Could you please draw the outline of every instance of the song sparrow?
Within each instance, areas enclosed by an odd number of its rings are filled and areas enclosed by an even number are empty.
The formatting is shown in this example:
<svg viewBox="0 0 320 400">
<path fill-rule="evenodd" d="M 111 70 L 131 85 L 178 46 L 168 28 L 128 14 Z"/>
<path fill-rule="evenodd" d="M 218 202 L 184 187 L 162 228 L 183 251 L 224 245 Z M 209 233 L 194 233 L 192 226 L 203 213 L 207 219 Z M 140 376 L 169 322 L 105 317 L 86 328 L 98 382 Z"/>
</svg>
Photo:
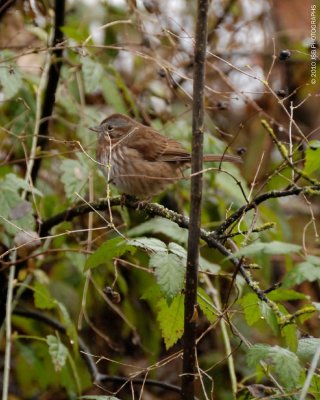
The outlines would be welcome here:
<svg viewBox="0 0 320 400">
<path fill-rule="evenodd" d="M 109 182 L 115 185 L 120 192 L 142 198 L 147 198 L 160 192 L 169 184 L 183 178 L 183 171 L 191 166 L 191 155 L 182 146 L 179 142 L 162 135 L 155 130 L 121 114 L 113 114 L 102 121 L 100 125 L 89 129 L 98 133 L 97 159 L 104 174 Z M 203 155 L 204 162 L 225 161 L 237 162 L 241 161 L 240 157 L 229 155 Z"/>
</svg>

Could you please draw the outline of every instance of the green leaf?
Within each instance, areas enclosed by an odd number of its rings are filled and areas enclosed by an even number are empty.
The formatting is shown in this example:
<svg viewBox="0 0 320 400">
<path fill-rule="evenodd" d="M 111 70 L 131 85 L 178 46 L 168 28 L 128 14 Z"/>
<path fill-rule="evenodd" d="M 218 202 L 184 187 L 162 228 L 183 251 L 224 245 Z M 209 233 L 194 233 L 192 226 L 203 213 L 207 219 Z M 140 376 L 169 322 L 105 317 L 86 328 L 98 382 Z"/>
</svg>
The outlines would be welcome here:
<svg viewBox="0 0 320 400">
<path fill-rule="evenodd" d="M 39 309 L 52 309 L 56 307 L 56 302 L 54 298 L 51 295 L 47 287 L 40 283 L 40 282 L 36 281 L 34 285 L 34 298 L 35 306 Z"/>
<path fill-rule="evenodd" d="M 115 82 L 117 87 L 120 92 L 121 93 L 126 105 L 127 105 L 126 108 L 131 110 L 135 117 L 138 118 L 139 116 L 139 108 L 137 105 L 136 98 L 135 96 L 128 87 L 122 76 L 118 71 L 112 64 L 108 64 L 106 68 L 107 72 L 111 75 L 114 76 Z"/>
<path fill-rule="evenodd" d="M 198 287 L 198 289 L 197 302 L 201 310 L 207 318 L 210 323 L 212 323 L 217 320 L 218 317 L 214 307 L 211 299 L 205 291 L 200 287 Z"/>
<path fill-rule="evenodd" d="M 280 301 L 286 301 L 301 300 L 305 300 L 308 298 L 305 294 L 292 290 L 280 288 L 268 293 L 268 298 L 273 301 L 279 302 Z"/>
<path fill-rule="evenodd" d="M 102 66 L 99 62 L 93 60 L 89 57 L 82 57 L 81 61 L 82 63 L 82 69 L 85 86 L 86 91 L 87 93 L 91 93 L 97 90 L 98 89 L 100 89 L 101 83 L 105 74 L 105 72 Z"/>
<path fill-rule="evenodd" d="M 5 176 L 5 178 L 1 183 L 1 188 L 15 192 L 17 192 L 19 188 L 20 189 L 28 191 L 40 196 L 43 196 L 42 192 L 41 192 L 37 189 L 35 187 L 31 187 L 24 179 L 22 179 L 15 174 L 11 173 L 10 173 Z"/>
<path fill-rule="evenodd" d="M 88 179 L 89 174 L 89 170 L 87 167 L 87 165 L 77 160 L 67 159 L 62 161 L 60 168 L 62 172 L 61 182 L 63 182 L 66 195 L 69 200 L 74 200 L 75 196 L 75 193 L 81 193 L 81 190 L 86 187 L 86 183 Z"/>
<path fill-rule="evenodd" d="M 290 390 L 296 388 L 299 383 L 300 374 L 302 373 L 302 368 L 299 362 L 297 355 L 288 350 L 278 346 L 270 346 L 262 344 L 258 344 L 253 346 L 248 350 L 247 357 L 247 362 L 250 367 L 255 367 L 259 362 L 263 361 L 272 366 L 275 372 L 278 376 L 280 381 L 285 388 Z"/>
<path fill-rule="evenodd" d="M 128 231 L 128 236 L 136 236 L 143 235 L 147 233 L 162 234 L 177 242 L 185 244 L 187 241 L 187 236 L 188 234 L 186 229 L 181 228 L 175 223 L 167 219 L 159 217 L 157 217 L 143 223 Z"/>
<path fill-rule="evenodd" d="M 281 336 L 284 337 L 286 346 L 293 352 L 296 352 L 298 344 L 298 340 L 297 339 L 298 335 L 297 330 L 297 326 L 294 324 L 288 324 L 281 328 Z"/>
<path fill-rule="evenodd" d="M 187 252 L 185 248 L 178 244 L 174 242 L 170 242 L 168 246 L 168 248 L 169 252 L 175 254 L 182 259 L 185 264 L 186 264 L 187 256 Z M 200 255 L 199 260 L 199 266 L 201 271 L 207 271 L 211 273 L 218 273 L 220 269 L 220 266 L 216 264 L 212 263 L 208 261 Z"/>
<path fill-rule="evenodd" d="M 307 362 L 305 361 L 312 362 L 311 361 L 319 347 L 320 347 L 320 339 L 318 338 L 303 338 L 305 339 L 300 339 L 298 342 L 297 356 L 305 362 Z M 319 359 L 318 361 L 318 367 L 320 364 Z"/>
<path fill-rule="evenodd" d="M 104 75 L 104 77 L 101 81 L 100 84 L 103 91 L 103 94 L 106 100 L 107 104 L 111 105 L 114 109 L 117 112 L 126 114 L 127 112 L 127 108 L 123 99 L 120 91 L 116 84 Z"/>
<path fill-rule="evenodd" d="M 278 254 L 278 255 L 291 253 L 300 252 L 301 246 L 289 243 L 282 242 L 276 241 L 267 243 L 263 242 L 256 242 L 249 245 L 241 249 L 233 254 L 232 257 L 250 256 L 257 254 L 267 254 L 274 255 Z"/>
<path fill-rule="evenodd" d="M 254 324 L 256 322 L 261 319 L 262 316 L 261 311 L 260 305 L 260 301 L 257 296 L 253 293 L 249 293 L 242 298 L 238 302 L 241 306 L 243 309 L 246 321 L 250 326 Z"/>
<path fill-rule="evenodd" d="M 65 365 L 68 354 L 68 350 L 64 344 L 60 341 L 60 339 L 52 335 L 48 335 L 46 340 L 49 347 L 49 353 L 51 356 L 55 371 L 57 372 L 61 370 Z"/>
<path fill-rule="evenodd" d="M 35 226 L 35 222 L 31 203 L 21 198 L 19 192 L 22 187 L 25 188 L 25 182 L 13 174 L 7 174 L 4 179 L 0 181 L 0 224 L 4 226 L 7 232 L 12 235 L 16 235 L 20 230 L 33 231 Z"/>
<path fill-rule="evenodd" d="M 2 59 L 0 61 L 1 65 L 0 72 L 0 89 L 3 93 L 3 97 L 2 101 L 8 100 L 16 96 L 23 83 L 21 73 L 19 68 L 14 60 L 8 61 L 4 61 L 2 60 L 16 55 L 8 51 L 2 51 L 1 53 Z"/>
<path fill-rule="evenodd" d="M 180 258 L 184 261 L 186 261 L 187 257 L 187 252 L 185 248 L 178 244 L 174 242 L 170 242 L 168 245 L 168 250 L 169 252 L 174 254 Z"/>
<path fill-rule="evenodd" d="M 67 38 L 73 39 L 77 42 L 80 43 L 86 40 L 90 34 L 90 33 L 86 25 L 83 24 L 79 30 L 79 26 L 64 26 L 60 28 L 63 33 L 64 33 Z"/>
<path fill-rule="evenodd" d="M 134 252 L 135 248 L 127 242 L 121 237 L 115 237 L 117 238 L 110 239 L 103 243 L 94 253 L 90 255 L 86 261 L 84 270 L 86 271 L 91 268 L 94 268 L 100 265 L 110 262 L 113 258 L 122 256 L 126 251 Z"/>
<path fill-rule="evenodd" d="M 165 344 L 167 350 L 171 347 L 181 338 L 183 334 L 184 322 L 184 297 L 182 294 L 178 294 L 169 305 L 165 299 L 160 299 L 157 305 L 158 313 L 157 318 L 160 328 Z"/>
<path fill-rule="evenodd" d="M 149 266 L 155 268 L 156 279 L 162 291 L 168 299 L 171 299 L 182 290 L 184 284 L 185 270 L 185 266 L 183 261 L 177 255 L 170 253 L 166 253 L 160 252 L 155 254 L 151 257 L 149 262 Z"/>
<path fill-rule="evenodd" d="M 308 261 L 303 261 L 305 262 L 300 263 L 287 273 L 282 284 L 287 287 L 289 286 L 301 284 L 302 282 L 307 281 L 312 282 L 320 279 L 320 265 L 315 265 Z"/>
<path fill-rule="evenodd" d="M 320 167 L 320 141 L 318 140 L 314 140 L 309 142 L 309 145 L 305 153 L 305 159 L 304 172 L 309 175 L 310 175 L 316 171 L 319 171 Z"/>
<path fill-rule="evenodd" d="M 167 253 L 167 247 L 165 243 L 160 240 L 155 238 L 141 237 L 140 238 L 132 239 L 127 242 L 128 244 L 136 247 L 141 248 L 149 252 L 154 253 L 163 252 Z"/>
<path fill-rule="evenodd" d="M 199 267 L 200 271 L 208 272 L 212 274 L 218 274 L 221 268 L 218 264 L 213 263 L 207 260 L 200 255 L 199 260 Z"/>
<path fill-rule="evenodd" d="M 77 330 L 71 318 L 67 309 L 63 303 L 59 302 L 56 301 L 56 304 L 60 313 L 60 316 L 63 324 L 66 329 L 67 334 L 70 339 L 71 344 L 74 346 L 75 352 L 79 351 L 78 350 L 78 339 Z"/>
<path fill-rule="evenodd" d="M 261 314 L 262 318 L 264 318 L 275 334 L 278 334 L 279 332 L 279 326 L 277 320 L 277 318 L 274 312 L 270 306 L 266 303 L 263 301 L 259 301 L 260 311 L 261 309 Z"/>
<path fill-rule="evenodd" d="M 309 392 L 313 397 L 315 400 L 319 400 L 320 386 L 320 378 L 319 374 L 313 374 L 312 380 L 311 383 L 309 390 Z"/>
</svg>

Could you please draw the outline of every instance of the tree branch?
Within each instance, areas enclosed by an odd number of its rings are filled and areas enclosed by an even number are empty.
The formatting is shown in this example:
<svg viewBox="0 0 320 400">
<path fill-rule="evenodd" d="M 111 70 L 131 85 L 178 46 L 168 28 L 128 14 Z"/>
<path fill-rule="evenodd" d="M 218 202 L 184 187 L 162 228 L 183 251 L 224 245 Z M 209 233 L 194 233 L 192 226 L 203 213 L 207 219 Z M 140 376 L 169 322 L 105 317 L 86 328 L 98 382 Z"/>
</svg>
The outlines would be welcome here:
<svg viewBox="0 0 320 400">
<path fill-rule="evenodd" d="M 64 25 L 65 5 L 65 0 L 55 0 L 55 8 L 54 31 L 52 46 L 56 48 L 52 52 L 51 64 L 49 69 L 47 85 L 45 92 L 41 115 L 37 146 L 42 151 L 44 150 L 48 142 L 49 124 L 55 102 L 56 93 L 62 64 L 62 56 L 63 48 L 60 46 L 63 41 L 63 33 L 60 28 Z M 31 173 L 31 177 L 34 184 L 36 181 L 42 161 L 41 157 L 35 159 Z"/>
<path fill-rule="evenodd" d="M 212 232 L 200 228 L 200 238 L 205 241 L 209 247 L 214 248 L 221 254 L 230 258 L 230 263 L 231 261 L 244 278 L 249 287 L 254 291 L 259 298 L 270 306 L 278 317 L 283 316 L 274 303 L 270 301 L 263 290 L 259 288 L 258 284 L 252 280 L 250 274 L 246 269 L 250 267 L 245 264 L 239 259 L 233 256 L 232 252 L 224 245 L 221 242 L 220 235 L 222 235 L 222 240 L 226 241 L 226 236 L 222 234 L 239 218 L 247 212 L 263 202 L 271 198 L 276 198 L 302 194 L 312 194 L 320 191 L 320 186 L 316 185 L 311 186 L 297 187 L 281 191 L 270 191 L 259 196 L 250 203 L 240 208 L 236 211 L 216 230 Z M 159 204 L 153 203 L 141 202 L 135 198 L 127 196 L 109 199 L 101 199 L 95 202 L 72 207 L 48 219 L 41 224 L 39 228 L 39 233 L 41 237 L 47 236 L 52 228 L 63 222 L 73 220 L 75 217 L 86 214 L 95 210 L 99 211 L 108 210 L 110 207 L 122 205 L 140 212 L 144 211 L 150 216 L 160 216 L 176 223 L 182 228 L 189 229 L 189 219 L 182 215 L 167 209 Z"/>
<path fill-rule="evenodd" d="M 320 191 L 320 185 L 311 185 L 313 186 L 297 187 L 293 187 L 289 189 L 285 190 L 275 190 L 268 192 L 262 194 L 258 196 L 249 203 L 243 206 L 238 209 L 229 217 L 213 232 L 211 236 L 218 237 L 224 232 L 242 216 L 246 213 L 252 209 L 256 208 L 258 205 L 267 200 L 273 198 L 287 197 L 289 196 L 303 194 L 310 194 L 316 191 Z"/>
</svg>

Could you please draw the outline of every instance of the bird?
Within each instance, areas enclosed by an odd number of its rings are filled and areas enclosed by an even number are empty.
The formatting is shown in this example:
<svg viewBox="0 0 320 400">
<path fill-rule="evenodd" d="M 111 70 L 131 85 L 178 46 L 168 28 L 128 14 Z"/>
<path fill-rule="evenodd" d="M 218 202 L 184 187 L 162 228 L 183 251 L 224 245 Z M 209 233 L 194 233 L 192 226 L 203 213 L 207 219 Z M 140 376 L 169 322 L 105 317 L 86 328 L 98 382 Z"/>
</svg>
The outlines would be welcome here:
<svg viewBox="0 0 320 400">
<path fill-rule="evenodd" d="M 191 155 L 178 141 L 161 134 L 150 126 L 146 126 L 123 114 L 116 113 L 107 117 L 97 126 L 88 128 L 98 134 L 96 158 L 99 165 L 108 182 L 112 184 L 123 194 L 145 199 L 161 193 L 168 185 L 186 177 L 183 172 L 191 166 Z M 241 158 L 234 155 L 215 155 L 209 154 L 203 156 L 203 162 L 242 162 Z"/>
</svg>

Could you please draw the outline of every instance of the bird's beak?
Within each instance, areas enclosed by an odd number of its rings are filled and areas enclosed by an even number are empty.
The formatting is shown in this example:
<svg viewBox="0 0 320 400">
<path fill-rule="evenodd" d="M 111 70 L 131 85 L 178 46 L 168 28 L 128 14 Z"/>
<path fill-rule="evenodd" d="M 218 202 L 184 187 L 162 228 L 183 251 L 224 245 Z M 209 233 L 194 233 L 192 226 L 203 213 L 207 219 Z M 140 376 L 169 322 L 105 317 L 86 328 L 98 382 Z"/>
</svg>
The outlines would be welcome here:
<svg viewBox="0 0 320 400">
<path fill-rule="evenodd" d="M 94 132 L 99 133 L 101 131 L 101 127 L 99 126 L 92 126 L 94 127 L 89 127 L 89 131 L 90 130 Z"/>
</svg>

